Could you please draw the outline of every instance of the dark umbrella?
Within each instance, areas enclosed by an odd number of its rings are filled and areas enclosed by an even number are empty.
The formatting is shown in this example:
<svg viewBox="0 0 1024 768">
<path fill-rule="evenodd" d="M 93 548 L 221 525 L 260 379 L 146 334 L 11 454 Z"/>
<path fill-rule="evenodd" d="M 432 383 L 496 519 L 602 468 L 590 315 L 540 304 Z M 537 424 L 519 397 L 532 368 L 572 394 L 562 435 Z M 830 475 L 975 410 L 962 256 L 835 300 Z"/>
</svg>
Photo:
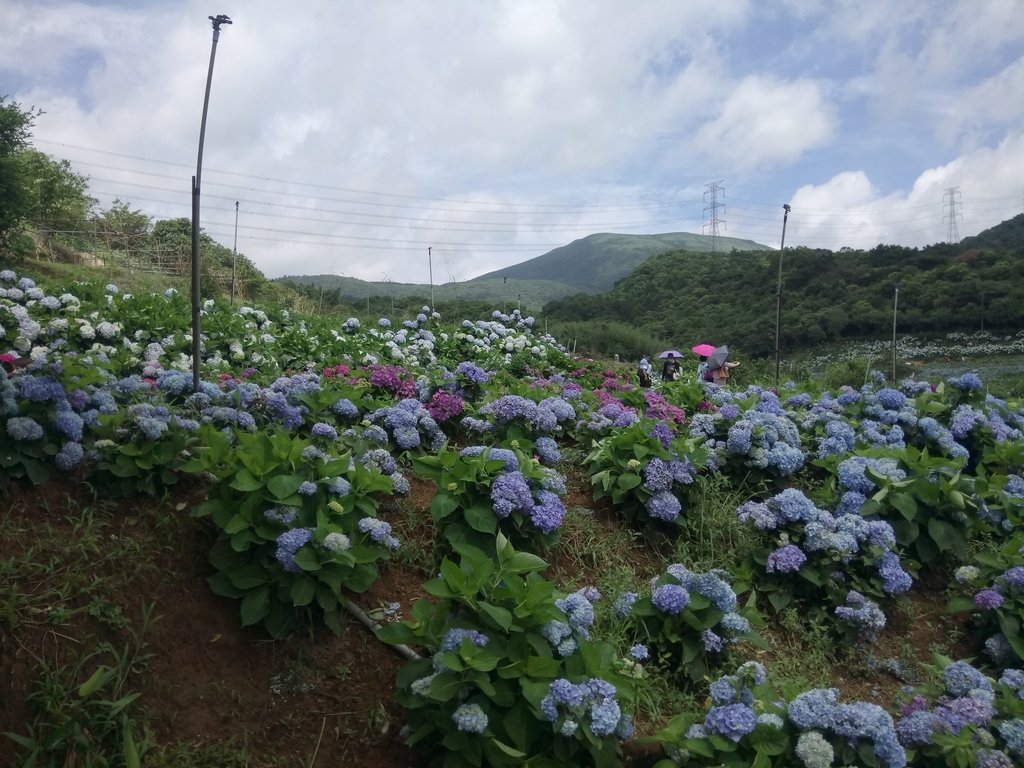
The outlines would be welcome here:
<svg viewBox="0 0 1024 768">
<path fill-rule="evenodd" d="M 707 362 L 708 366 L 708 370 L 714 370 L 724 367 L 729 357 L 730 351 L 726 344 L 715 349 L 708 358 Z"/>
</svg>

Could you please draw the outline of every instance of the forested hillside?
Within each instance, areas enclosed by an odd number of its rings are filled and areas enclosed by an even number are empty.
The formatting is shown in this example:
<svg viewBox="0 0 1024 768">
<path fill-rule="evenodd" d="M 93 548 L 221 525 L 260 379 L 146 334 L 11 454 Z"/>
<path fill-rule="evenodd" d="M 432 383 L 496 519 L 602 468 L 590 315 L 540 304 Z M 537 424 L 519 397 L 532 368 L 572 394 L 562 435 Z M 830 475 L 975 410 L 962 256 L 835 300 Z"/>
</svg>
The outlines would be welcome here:
<svg viewBox="0 0 1024 768">
<path fill-rule="evenodd" d="M 852 337 L 885 336 L 892 331 L 894 302 L 898 285 L 897 321 L 900 332 L 922 334 L 985 330 L 1014 331 L 1024 328 L 1024 251 L 1019 233 L 1024 227 L 1024 214 L 961 244 L 938 244 L 921 249 L 881 245 L 869 251 L 844 249 L 838 252 L 803 248 L 786 249 L 782 259 L 782 347 L 791 349 Z M 726 254 L 670 253 L 649 260 L 606 295 L 579 294 L 547 304 L 544 314 L 553 319 L 583 321 L 621 321 L 661 338 L 740 345 L 748 354 L 766 354 L 774 350 L 776 293 L 780 252 L 736 252 Z"/>
<path fill-rule="evenodd" d="M 607 233 L 599 233 L 582 238 L 530 260 L 491 272 L 469 282 L 511 279 L 566 282 L 583 292 L 594 293 L 608 290 L 652 256 L 676 250 L 701 252 L 768 249 L 752 241 L 725 237 L 714 239 L 709 236 L 687 233 L 668 233 L 648 235 L 630 235 Z"/>
</svg>

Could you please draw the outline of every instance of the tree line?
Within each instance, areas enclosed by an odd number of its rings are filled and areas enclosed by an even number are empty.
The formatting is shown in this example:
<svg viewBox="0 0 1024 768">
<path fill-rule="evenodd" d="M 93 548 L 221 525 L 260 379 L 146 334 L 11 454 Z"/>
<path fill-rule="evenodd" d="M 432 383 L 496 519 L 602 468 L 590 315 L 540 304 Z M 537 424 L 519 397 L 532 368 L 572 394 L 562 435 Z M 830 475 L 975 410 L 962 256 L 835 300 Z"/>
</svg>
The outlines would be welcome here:
<svg viewBox="0 0 1024 768">
<path fill-rule="evenodd" d="M 591 324 L 618 321 L 656 337 L 687 346 L 701 342 L 735 345 L 750 355 L 768 355 L 774 352 L 776 302 L 780 257 L 782 261 L 782 312 L 780 346 L 789 351 L 852 338 L 888 338 L 895 317 L 899 333 L 922 335 L 980 331 L 1013 332 L 1024 328 L 1024 282 L 1018 278 L 1024 265 L 1024 214 L 960 244 L 942 243 L 921 248 L 881 245 L 869 250 L 788 248 L 784 252 L 736 251 L 729 253 L 672 252 L 650 259 L 604 295 L 578 294 L 548 303 L 543 314 L 553 320 Z"/>
</svg>

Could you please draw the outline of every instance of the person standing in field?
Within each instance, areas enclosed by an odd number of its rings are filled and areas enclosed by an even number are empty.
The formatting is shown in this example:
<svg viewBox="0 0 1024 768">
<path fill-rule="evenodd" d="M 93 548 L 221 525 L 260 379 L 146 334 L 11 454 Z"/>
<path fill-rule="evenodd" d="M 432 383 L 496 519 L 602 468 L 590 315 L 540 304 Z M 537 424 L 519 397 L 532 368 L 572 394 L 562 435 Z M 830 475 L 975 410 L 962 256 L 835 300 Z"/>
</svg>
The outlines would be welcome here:
<svg viewBox="0 0 1024 768">
<path fill-rule="evenodd" d="M 642 354 L 638 366 L 638 379 L 641 387 L 647 388 L 651 386 L 652 380 L 651 382 L 652 367 L 646 354 Z"/>
</svg>

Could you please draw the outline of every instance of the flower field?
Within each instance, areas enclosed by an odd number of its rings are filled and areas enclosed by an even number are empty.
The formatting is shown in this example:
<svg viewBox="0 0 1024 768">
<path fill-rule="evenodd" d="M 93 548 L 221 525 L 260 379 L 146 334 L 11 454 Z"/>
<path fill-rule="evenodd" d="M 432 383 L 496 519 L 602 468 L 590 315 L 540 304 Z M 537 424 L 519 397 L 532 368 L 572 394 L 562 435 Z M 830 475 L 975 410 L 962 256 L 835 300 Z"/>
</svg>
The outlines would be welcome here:
<svg viewBox="0 0 1024 768">
<path fill-rule="evenodd" d="M 829 391 L 809 382 L 770 387 L 664 382 L 639 390 L 629 369 L 574 357 L 521 313 L 454 322 L 425 307 L 414 318 L 340 321 L 212 301 L 203 304 L 201 386 L 192 387 L 190 301 L 176 292 L 133 296 L 103 284 L 47 286 L 4 269 L 0 281 L 0 488 L 12 502 L 1 535 L 0 629 L 8 695 L 25 694 L 20 723 L 4 719 L 12 765 L 278 765 L 347 759 L 374 765 L 535 766 L 1007 766 L 1024 764 L 1024 403 L 989 392 L 977 373 L 958 371 L 936 381 L 873 382 Z M 130 563 L 132 536 L 160 536 L 157 559 L 194 549 L 207 613 L 176 616 L 178 633 L 238 637 L 265 644 L 239 663 L 260 670 L 260 654 L 301 641 L 311 658 L 331 647 L 350 657 L 313 691 L 337 703 L 359 674 L 374 672 L 373 717 L 345 730 L 348 705 L 290 708 L 312 689 L 276 675 L 267 685 L 291 719 L 246 744 L 244 681 L 225 679 L 219 735 L 152 715 L 144 677 L 161 663 L 145 650 L 146 632 L 170 632 L 167 617 L 103 600 L 31 536 L 55 525 L 44 512 L 54 490 L 117 504 L 109 532 L 79 551 L 82 561 L 102 561 L 112 538 Z M 132 606 L 166 586 L 136 550 Z M 88 654 L 59 641 L 98 621 L 109 634 Z M 146 526 L 143 510 L 167 503 L 182 515 Z M 922 643 L 910 636 L 927 623 L 950 636 Z M 62 651 L 28 653 L 26 637 L 55 642 Z M 85 523 L 78 517 L 66 532 L 77 541 Z M 99 581 L 124 571 L 110 564 Z M 274 753 L 274 741 L 300 747 Z"/>
</svg>

